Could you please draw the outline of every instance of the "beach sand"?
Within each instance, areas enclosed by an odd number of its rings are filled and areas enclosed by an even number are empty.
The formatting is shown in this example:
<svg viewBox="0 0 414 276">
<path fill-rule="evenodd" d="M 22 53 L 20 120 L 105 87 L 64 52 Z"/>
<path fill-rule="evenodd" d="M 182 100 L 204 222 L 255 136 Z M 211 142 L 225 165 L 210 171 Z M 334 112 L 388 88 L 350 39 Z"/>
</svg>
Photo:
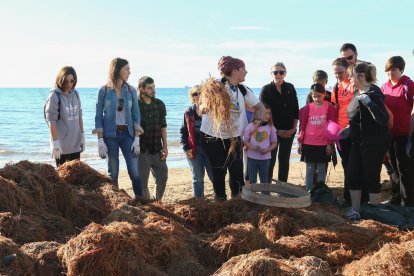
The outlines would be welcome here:
<svg viewBox="0 0 414 276">
<path fill-rule="evenodd" d="M 179 168 L 169 169 L 168 180 L 162 201 L 166 203 L 172 203 L 179 200 L 187 199 L 192 197 L 192 192 L 191 171 L 189 167 L 187 168 Z M 330 162 L 329 164 L 327 182 L 327 186 L 337 188 L 337 192 L 340 196 L 343 185 L 343 170 L 338 159 L 338 165 L 334 168 Z M 290 183 L 304 186 L 305 180 L 305 163 L 303 162 L 291 160 L 288 181 Z M 130 180 L 126 170 L 121 172 L 119 182 L 120 188 L 126 190 L 130 196 L 134 197 Z M 211 183 L 206 176 L 205 181 L 205 195 L 209 198 L 213 198 L 213 188 Z M 154 184 L 154 180 L 151 175 L 148 183 L 151 195 L 153 195 Z M 389 178 L 384 167 L 381 173 L 381 183 L 389 179 Z M 230 192 L 228 182 L 228 178 L 226 184 L 227 195 L 230 199 Z M 276 164 L 273 175 L 277 177 L 277 164 Z M 383 185 L 388 189 L 390 185 Z"/>
</svg>

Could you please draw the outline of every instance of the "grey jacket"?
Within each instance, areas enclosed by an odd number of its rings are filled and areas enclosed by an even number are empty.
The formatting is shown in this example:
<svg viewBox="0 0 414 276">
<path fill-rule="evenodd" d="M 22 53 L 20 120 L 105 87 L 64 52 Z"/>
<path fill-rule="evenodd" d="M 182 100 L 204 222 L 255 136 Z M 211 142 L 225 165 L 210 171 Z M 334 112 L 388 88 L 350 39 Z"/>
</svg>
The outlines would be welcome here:
<svg viewBox="0 0 414 276">
<path fill-rule="evenodd" d="M 82 117 L 82 112 L 80 99 L 74 90 L 67 94 L 62 91 L 58 88 L 53 88 L 48 97 L 45 110 L 46 118 L 49 125 L 55 122 L 58 135 L 58 139 L 62 150 L 62 154 L 69 154 L 82 151 L 80 145 L 82 136 L 79 122 Z M 56 93 L 60 93 L 60 108 L 59 110 L 58 97 Z M 59 111 L 60 109 L 60 119 L 58 120 Z"/>
</svg>

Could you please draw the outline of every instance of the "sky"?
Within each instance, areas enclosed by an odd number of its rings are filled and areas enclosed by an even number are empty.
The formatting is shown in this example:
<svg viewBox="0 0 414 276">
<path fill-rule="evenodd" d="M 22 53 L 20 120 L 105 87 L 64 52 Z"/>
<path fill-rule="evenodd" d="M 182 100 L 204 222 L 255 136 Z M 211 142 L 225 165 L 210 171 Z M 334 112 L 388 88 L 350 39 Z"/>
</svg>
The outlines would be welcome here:
<svg viewBox="0 0 414 276">
<path fill-rule="evenodd" d="M 356 45 L 360 59 L 372 62 L 377 66 L 379 85 L 387 79 L 383 68 L 388 58 L 395 55 L 401 55 L 406 61 L 405 74 L 414 78 L 414 1 L 354 0 L 343 1 L 327 0 L 297 1 L 293 0 L 277 1 L 239 1 L 228 0 L 192 1 L 94 0 L 73 0 L 69 1 L 51 0 L 0 0 L 0 87 L 51 87 L 60 68 L 66 65 L 74 66 L 78 76 L 78 87 L 98 87 L 106 83 L 110 61 L 117 56 L 129 60 L 131 68 L 130 84 L 136 86 L 139 78 L 144 75 L 154 77 L 157 87 L 181 87 L 199 84 L 209 76 L 218 77 L 217 62 L 224 54 L 239 58 L 245 62 L 248 73 L 245 84 L 251 87 L 261 87 L 271 81 L 270 67 L 279 60 L 287 66 L 286 80 L 301 88 L 310 87 L 313 73 L 318 69 L 325 70 L 329 76 L 328 86 L 333 86 L 335 81 L 331 66 L 332 61 L 339 56 L 339 49 L 343 43 L 350 42 Z"/>
</svg>

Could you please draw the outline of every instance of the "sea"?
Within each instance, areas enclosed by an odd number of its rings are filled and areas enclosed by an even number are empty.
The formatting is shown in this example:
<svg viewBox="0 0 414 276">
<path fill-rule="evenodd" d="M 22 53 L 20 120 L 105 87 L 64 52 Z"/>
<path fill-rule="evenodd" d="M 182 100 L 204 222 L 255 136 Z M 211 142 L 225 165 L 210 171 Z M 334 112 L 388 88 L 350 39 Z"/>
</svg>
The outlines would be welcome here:
<svg viewBox="0 0 414 276">
<path fill-rule="evenodd" d="M 51 156 L 49 144 L 49 130 L 44 118 L 44 103 L 51 88 L 0 88 L 0 169 L 7 163 L 27 160 L 34 162 L 40 162 L 55 165 L 54 161 Z M 157 88 L 155 96 L 165 103 L 167 110 L 167 135 L 169 151 L 167 163 L 170 168 L 180 168 L 189 167 L 180 145 L 180 137 L 179 130 L 182 123 L 184 111 L 189 105 L 188 88 Z M 99 158 L 97 146 L 97 136 L 92 134 L 94 123 L 97 88 L 77 88 L 81 99 L 86 140 L 86 149 L 81 155 L 81 159 L 98 171 L 106 171 L 107 165 L 105 160 Z M 309 92 L 309 88 L 297 88 L 298 99 L 300 108 L 305 105 L 306 97 Z M 260 88 L 253 88 L 254 95 L 259 96 Z M 125 162 L 121 158 L 120 167 L 126 168 Z M 295 151 L 296 143 L 291 151 Z"/>
</svg>

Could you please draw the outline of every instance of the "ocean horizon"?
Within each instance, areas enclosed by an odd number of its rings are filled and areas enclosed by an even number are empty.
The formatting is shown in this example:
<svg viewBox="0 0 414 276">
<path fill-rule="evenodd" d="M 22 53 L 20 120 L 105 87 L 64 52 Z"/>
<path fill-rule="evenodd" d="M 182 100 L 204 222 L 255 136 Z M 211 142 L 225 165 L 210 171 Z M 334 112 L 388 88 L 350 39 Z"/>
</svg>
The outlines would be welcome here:
<svg viewBox="0 0 414 276">
<path fill-rule="evenodd" d="M 51 156 L 49 145 L 49 129 L 44 119 L 43 107 L 51 88 L 0 88 L 0 125 L 1 129 L 0 136 L 0 168 L 10 162 L 14 163 L 23 160 L 46 163 L 56 166 Z M 189 166 L 180 145 L 180 136 L 179 131 L 185 110 L 190 104 L 187 94 L 189 87 L 181 88 L 156 88 L 156 97 L 160 99 L 165 103 L 167 111 L 167 136 L 169 151 L 167 163 L 170 168 L 184 168 Z M 81 155 L 81 160 L 97 170 L 102 172 L 107 170 L 106 161 L 98 157 L 97 138 L 93 133 L 96 97 L 98 88 L 77 88 L 81 99 L 86 140 L 86 149 Z M 300 107 L 304 106 L 309 88 L 296 88 Z M 252 88 L 253 92 L 258 96 L 262 88 Z M 126 169 L 125 162 L 121 158 L 120 169 Z M 296 150 L 296 140 L 292 150 Z"/>
</svg>

